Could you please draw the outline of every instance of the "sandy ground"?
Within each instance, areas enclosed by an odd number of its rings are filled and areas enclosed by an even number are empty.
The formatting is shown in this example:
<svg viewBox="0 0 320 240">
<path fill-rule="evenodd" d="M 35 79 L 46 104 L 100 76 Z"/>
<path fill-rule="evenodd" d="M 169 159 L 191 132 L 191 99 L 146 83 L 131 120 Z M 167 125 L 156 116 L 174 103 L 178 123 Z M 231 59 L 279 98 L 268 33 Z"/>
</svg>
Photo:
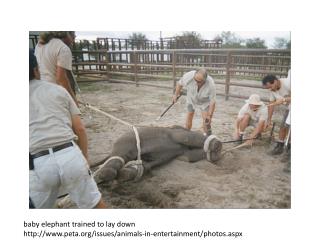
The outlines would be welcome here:
<svg viewBox="0 0 320 240">
<path fill-rule="evenodd" d="M 270 132 L 266 132 L 261 140 L 256 140 L 253 146 L 228 152 L 216 165 L 204 160 L 194 163 L 188 163 L 175 159 L 170 163 L 152 170 L 152 172 L 144 176 L 140 182 L 117 183 L 98 185 L 109 208 L 291 208 L 291 180 L 288 154 L 283 154 L 275 157 L 268 154 L 272 146 L 269 142 Z M 131 124 L 138 126 L 157 126 L 184 125 L 185 120 L 186 100 L 185 96 L 181 97 L 178 103 L 160 120 L 155 121 L 161 113 L 171 102 L 171 90 L 160 88 L 103 82 L 80 85 L 82 92 L 79 99 L 99 108 Z M 132 131 L 129 127 L 86 108 L 82 107 L 83 119 L 87 127 L 90 161 L 94 163 L 101 161 L 110 153 L 113 142 L 122 134 L 127 131 Z M 216 109 L 212 126 L 213 133 L 223 140 L 232 140 L 234 128 L 234 121 L 240 108 L 244 104 L 244 100 L 231 98 L 227 101 L 222 97 L 218 95 Z M 248 95 L 255 92 L 259 93 L 264 97 L 268 96 L 265 90 L 232 87 L 231 92 Z M 196 111 L 193 127 L 193 130 L 201 130 L 201 117 L 200 112 Z M 232 148 L 235 144 L 224 144 L 223 149 Z M 217 85 L 218 92 L 223 92 L 223 85 Z M 75 206 L 70 203 L 64 207 L 71 208 Z M 172 82 L 167 82 L 166 85 L 171 86 Z M 276 115 L 276 119 L 280 117 Z"/>
</svg>

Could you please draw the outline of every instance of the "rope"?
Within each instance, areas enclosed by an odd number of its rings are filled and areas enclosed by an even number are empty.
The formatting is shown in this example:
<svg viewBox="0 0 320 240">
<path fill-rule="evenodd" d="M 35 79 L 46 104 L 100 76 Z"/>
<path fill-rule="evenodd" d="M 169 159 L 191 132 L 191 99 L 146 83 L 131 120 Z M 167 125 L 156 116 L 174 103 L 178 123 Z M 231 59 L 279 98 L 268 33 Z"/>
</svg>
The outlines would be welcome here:
<svg viewBox="0 0 320 240">
<path fill-rule="evenodd" d="M 140 160 L 141 162 L 141 147 L 139 135 L 137 128 L 134 126 L 132 126 L 134 133 L 135 133 L 136 141 L 137 151 L 138 149 L 137 154 L 137 160 Z"/>
<path fill-rule="evenodd" d="M 124 167 L 127 168 L 132 168 L 136 169 L 138 173 L 137 174 L 134 180 L 132 181 L 136 181 L 135 182 L 139 180 L 140 180 L 143 175 L 144 171 L 144 166 L 143 168 L 142 160 L 134 160 L 136 161 L 131 161 L 127 163 Z"/>
<path fill-rule="evenodd" d="M 205 140 L 204 145 L 204 152 L 206 152 L 207 156 L 207 160 L 210 161 L 211 161 L 211 153 L 210 155 L 211 151 L 209 149 L 209 145 L 212 140 L 218 138 L 214 135 L 211 135 Z"/>
<path fill-rule="evenodd" d="M 131 161 L 125 164 L 124 167 L 135 167 L 138 172 L 137 176 L 135 177 L 134 181 L 138 181 L 142 176 L 144 171 L 144 169 L 141 158 L 141 144 L 139 134 L 137 128 L 133 125 L 116 117 L 88 104 L 85 104 L 85 106 L 108 117 L 115 120 L 120 122 L 123 124 L 132 128 L 135 134 L 137 150 L 137 160 L 133 161 Z M 112 157 L 107 160 L 108 161 L 114 157 Z M 123 159 L 121 158 L 123 160 L 123 164 L 125 163 Z"/>
<path fill-rule="evenodd" d="M 138 173 L 135 178 L 134 181 L 136 181 L 140 180 L 143 175 L 144 169 L 141 158 L 141 147 L 140 140 L 137 128 L 134 126 L 131 127 L 133 128 L 135 135 L 136 139 L 137 151 L 138 149 L 137 156 L 137 160 L 128 162 L 124 167 L 134 167 L 137 171 Z"/>
<path fill-rule="evenodd" d="M 122 162 L 122 168 L 125 164 L 125 160 L 122 157 L 118 156 L 113 156 L 109 158 L 101 165 L 100 165 L 98 169 L 94 172 L 93 177 L 96 177 L 99 171 L 107 164 L 111 161 L 117 159 L 115 160 L 120 160 L 121 164 Z"/>
<path fill-rule="evenodd" d="M 122 157 L 118 156 L 113 156 L 107 159 L 107 160 L 103 165 L 107 164 L 109 162 L 114 159 L 117 159 L 121 161 L 122 165 L 125 165 L 125 161 Z"/>
<path fill-rule="evenodd" d="M 106 116 L 110 118 L 120 122 L 125 125 L 131 127 L 133 127 L 133 125 L 118 118 L 99 109 L 90 105 L 91 104 L 87 104 L 81 103 L 83 104 L 87 107 Z"/>
<path fill-rule="evenodd" d="M 237 146 L 227 149 L 221 153 L 221 156 L 228 152 L 232 151 L 233 150 L 241 148 L 246 146 L 250 146 L 249 145 L 246 141 L 245 143 L 243 143 Z"/>
</svg>

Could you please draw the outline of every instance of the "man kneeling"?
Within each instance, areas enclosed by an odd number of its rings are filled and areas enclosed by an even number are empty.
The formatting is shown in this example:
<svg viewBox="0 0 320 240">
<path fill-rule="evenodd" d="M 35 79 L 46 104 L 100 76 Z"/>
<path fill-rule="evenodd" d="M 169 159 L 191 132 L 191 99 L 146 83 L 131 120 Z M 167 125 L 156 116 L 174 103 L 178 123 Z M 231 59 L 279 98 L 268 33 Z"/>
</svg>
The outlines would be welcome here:
<svg viewBox="0 0 320 240">
<path fill-rule="evenodd" d="M 245 129 L 249 126 L 254 126 L 255 128 L 253 132 L 251 134 L 248 141 L 252 142 L 254 138 L 260 137 L 259 136 L 266 127 L 266 123 L 268 118 L 268 110 L 266 105 L 260 100 L 260 96 L 256 94 L 252 94 L 249 98 L 249 99 L 245 101 L 246 103 L 239 111 L 237 119 L 235 123 L 235 136 L 236 140 L 240 140 L 240 142 L 242 142 Z"/>
</svg>

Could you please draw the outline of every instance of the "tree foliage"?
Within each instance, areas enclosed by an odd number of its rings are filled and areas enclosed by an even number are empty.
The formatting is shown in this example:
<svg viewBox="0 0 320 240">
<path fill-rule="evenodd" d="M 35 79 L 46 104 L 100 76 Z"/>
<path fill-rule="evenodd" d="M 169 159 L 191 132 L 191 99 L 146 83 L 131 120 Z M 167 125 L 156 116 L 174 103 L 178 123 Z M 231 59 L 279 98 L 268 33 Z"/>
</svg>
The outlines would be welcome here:
<svg viewBox="0 0 320 240">
<path fill-rule="evenodd" d="M 180 35 L 176 35 L 174 38 L 176 42 L 176 48 L 199 48 L 202 40 L 202 38 L 200 34 L 194 31 L 185 31 Z"/>
<path fill-rule="evenodd" d="M 131 43 L 134 48 L 136 47 L 138 49 L 143 48 L 146 41 L 148 41 L 148 40 L 145 34 L 144 34 L 140 32 L 134 32 L 128 37 L 131 42 Z"/>
<path fill-rule="evenodd" d="M 131 39 L 131 44 L 139 49 L 143 47 L 146 41 L 148 41 L 148 40 L 145 34 L 144 34 L 140 32 L 133 32 L 129 37 L 130 41 Z"/>
<path fill-rule="evenodd" d="M 146 41 L 149 39 L 147 39 L 145 34 L 138 32 L 133 32 L 129 37 L 130 40 L 139 41 Z"/>
<path fill-rule="evenodd" d="M 291 47 L 291 40 L 288 40 L 285 38 L 276 37 L 273 44 L 273 48 L 278 49 L 290 49 Z"/>
<path fill-rule="evenodd" d="M 218 40 L 221 39 L 222 41 L 222 48 L 242 48 L 244 47 L 243 44 L 244 41 L 233 32 L 229 31 L 224 31 L 219 35 L 217 35 L 214 39 L 214 40 Z"/>
<path fill-rule="evenodd" d="M 290 51 L 291 47 L 291 40 L 289 40 L 286 45 L 286 49 L 289 49 Z"/>
<path fill-rule="evenodd" d="M 251 39 L 246 39 L 245 44 L 246 42 L 246 48 L 252 48 L 256 49 L 261 48 L 261 49 L 265 49 L 268 47 L 265 44 L 265 40 L 263 40 L 259 38 L 253 38 Z"/>
</svg>

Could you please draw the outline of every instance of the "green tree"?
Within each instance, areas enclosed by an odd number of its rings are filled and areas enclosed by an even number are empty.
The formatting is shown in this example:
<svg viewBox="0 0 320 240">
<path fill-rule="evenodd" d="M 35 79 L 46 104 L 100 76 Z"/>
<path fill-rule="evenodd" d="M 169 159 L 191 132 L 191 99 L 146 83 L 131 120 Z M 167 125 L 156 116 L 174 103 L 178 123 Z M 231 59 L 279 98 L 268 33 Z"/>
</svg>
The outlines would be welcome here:
<svg viewBox="0 0 320 240">
<path fill-rule="evenodd" d="M 180 35 L 176 35 L 174 38 L 176 42 L 176 47 L 174 47 L 179 49 L 186 48 L 184 49 L 192 48 L 200 48 L 201 43 L 202 39 L 200 34 L 194 31 L 185 31 Z"/>
<path fill-rule="evenodd" d="M 137 49 L 143 48 L 145 42 L 149 40 L 147 39 L 145 34 L 138 32 L 133 32 L 129 37 L 130 41 L 131 39 L 131 44 L 136 47 L 137 47 Z"/>
<path fill-rule="evenodd" d="M 273 48 L 278 49 L 284 49 L 288 48 L 288 45 L 290 49 L 291 45 L 291 41 L 286 39 L 287 38 L 284 38 L 276 37 L 273 44 Z"/>
<path fill-rule="evenodd" d="M 291 47 L 291 41 L 290 39 L 286 45 L 286 49 L 289 49 L 290 51 Z"/>
<path fill-rule="evenodd" d="M 260 48 L 265 49 L 268 47 L 265 44 L 265 40 L 263 40 L 259 38 L 254 38 L 250 39 L 246 39 L 246 48 L 256 48 L 254 49 Z"/>
<path fill-rule="evenodd" d="M 244 47 L 243 44 L 244 41 L 233 32 L 229 31 L 224 31 L 219 35 L 214 38 L 217 39 L 221 39 L 222 41 L 222 47 L 225 48 L 242 48 Z"/>
</svg>

